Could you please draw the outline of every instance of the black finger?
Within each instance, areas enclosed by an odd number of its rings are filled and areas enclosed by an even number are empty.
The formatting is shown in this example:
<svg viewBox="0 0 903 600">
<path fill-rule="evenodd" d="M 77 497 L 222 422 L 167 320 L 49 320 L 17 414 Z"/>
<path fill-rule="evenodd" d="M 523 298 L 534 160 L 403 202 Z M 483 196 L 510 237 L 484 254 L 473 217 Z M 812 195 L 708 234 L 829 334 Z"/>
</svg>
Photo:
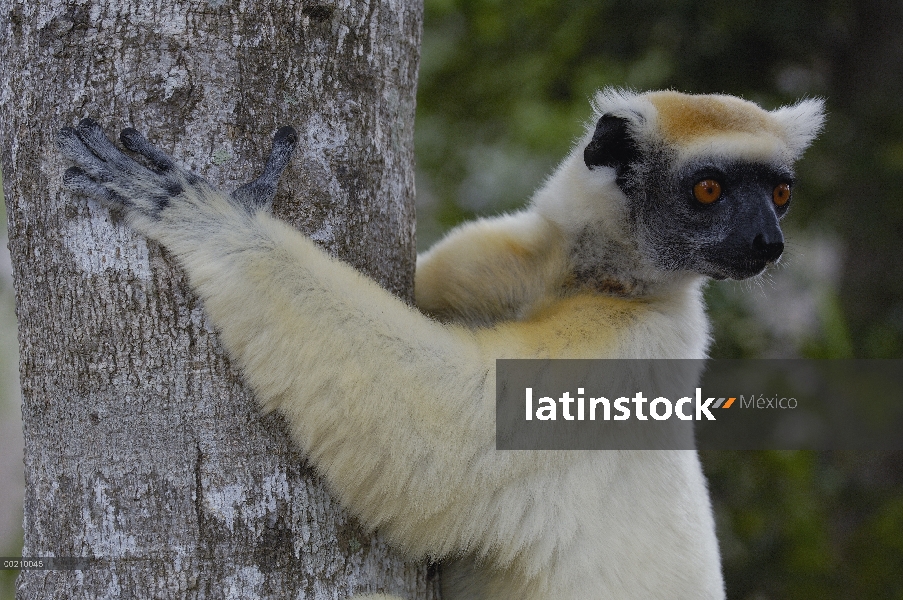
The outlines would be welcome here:
<svg viewBox="0 0 903 600">
<path fill-rule="evenodd" d="M 58 132 L 57 143 L 59 148 L 64 157 L 73 162 L 89 173 L 91 177 L 103 181 L 108 181 L 112 180 L 112 174 L 105 165 L 104 161 L 97 157 L 83 142 L 74 128 L 66 127 Z"/>
<path fill-rule="evenodd" d="M 124 154 L 107 138 L 99 124 L 92 119 L 86 118 L 81 121 L 76 128 L 77 135 L 87 148 L 100 159 L 129 172 L 133 172 L 138 165 Z"/>
<path fill-rule="evenodd" d="M 110 205 L 126 205 L 130 204 L 128 200 L 111 190 L 99 184 L 84 171 L 77 167 L 71 167 L 65 171 L 63 178 L 64 187 L 72 191 L 84 195 L 96 198 Z"/>
<path fill-rule="evenodd" d="M 274 136 L 272 149 L 262 173 L 258 178 L 239 188 L 233 192 L 232 196 L 236 201 L 253 208 L 268 206 L 272 201 L 275 195 L 279 179 L 290 160 L 298 141 L 297 133 L 292 127 L 286 126 L 279 129 Z"/>
<path fill-rule="evenodd" d="M 175 166 L 173 159 L 163 152 L 148 142 L 144 136 L 134 128 L 125 128 L 120 134 L 120 140 L 127 149 L 142 155 L 149 160 L 155 167 L 164 172 L 172 170 Z"/>
<path fill-rule="evenodd" d="M 274 136 L 272 150 L 260 179 L 271 181 L 275 184 L 288 164 L 297 145 L 298 137 L 296 130 L 290 126 L 283 126 L 278 130 Z"/>
</svg>

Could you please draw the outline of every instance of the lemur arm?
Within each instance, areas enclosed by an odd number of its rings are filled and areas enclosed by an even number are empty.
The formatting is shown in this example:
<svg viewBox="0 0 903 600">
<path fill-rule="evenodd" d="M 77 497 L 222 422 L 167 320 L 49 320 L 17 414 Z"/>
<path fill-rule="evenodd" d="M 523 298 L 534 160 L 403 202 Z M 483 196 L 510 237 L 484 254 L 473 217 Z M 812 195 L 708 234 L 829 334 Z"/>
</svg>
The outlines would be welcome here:
<svg viewBox="0 0 903 600">
<path fill-rule="evenodd" d="M 276 133 L 272 153 L 262 176 L 228 196 L 181 168 L 132 129 L 121 133 L 122 144 L 151 162 L 152 171 L 118 151 L 94 121 L 85 120 L 76 128 L 63 129 L 58 140 L 64 155 L 76 165 L 65 173 L 65 184 L 73 191 L 93 196 L 124 211 L 129 222 L 144 235 L 164 245 L 183 267 L 228 350 L 266 409 L 283 412 L 297 441 L 328 480 L 343 502 L 369 525 L 379 527 L 410 553 L 439 556 L 464 547 L 486 552 L 500 540 L 518 540 L 531 533 L 518 530 L 517 511 L 528 510 L 532 495 L 517 488 L 535 480 L 549 464 L 524 453 L 494 451 L 494 333 L 440 324 L 409 307 L 347 265 L 329 257 L 304 236 L 262 210 L 271 202 L 277 181 L 297 141 L 293 130 L 285 128 Z"/>
<path fill-rule="evenodd" d="M 482 219 L 459 226 L 427 252 L 418 257 L 415 279 L 415 299 L 419 309 L 441 321 L 464 323 L 472 327 L 486 327 L 500 322 L 523 319 L 542 305 L 544 300 L 557 297 L 565 282 L 564 277 L 570 270 L 567 264 L 567 249 L 558 227 L 536 212 L 523 211 L 518 213 L 490 219 Z"/>
</svg>

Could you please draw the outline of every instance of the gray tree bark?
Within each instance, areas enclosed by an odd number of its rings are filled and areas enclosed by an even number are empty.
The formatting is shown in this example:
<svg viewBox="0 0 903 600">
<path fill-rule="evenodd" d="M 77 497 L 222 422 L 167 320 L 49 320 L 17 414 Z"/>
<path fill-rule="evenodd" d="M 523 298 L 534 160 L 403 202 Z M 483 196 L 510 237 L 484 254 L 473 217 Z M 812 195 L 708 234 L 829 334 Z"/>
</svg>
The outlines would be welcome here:
<svg viewBox="0 0 903 600">
<path fill-rule="evenodd" d="M 364 591 L 386 590 L 410 597 L 433 598 L 437 591 L 423 564 L 404 564 L 377 536 L 364 532 L 332 499 L 289 440 L 279 416 L 262 416 L 238 373 L 228 363 L 201 306 L 166 253 L 133 233 L 101 206 L 61 191 L 62 163 L 54 143 L 56 130 L 91 115 L 114 135 L 123 127 L 134 126 L 189 168 L 228 190 L 254 176 L 268 153 L 270 136 L 278 125 L 293 124 L 299 131 L 302 146 L 283 178 L 275 210 L 333 253 L 362 269 L 406 300 L 411 298 L 414 265 L 412 133 L 422 10 L 419 0 L 153 0 L 0 0 L 0 137 L 17 293 L 26 451 L 25 556 L 97 557 L 88 569 L 79 571 L 22 571 L 17 584 L 17 598 L 336 598 Z"/>
</svg>

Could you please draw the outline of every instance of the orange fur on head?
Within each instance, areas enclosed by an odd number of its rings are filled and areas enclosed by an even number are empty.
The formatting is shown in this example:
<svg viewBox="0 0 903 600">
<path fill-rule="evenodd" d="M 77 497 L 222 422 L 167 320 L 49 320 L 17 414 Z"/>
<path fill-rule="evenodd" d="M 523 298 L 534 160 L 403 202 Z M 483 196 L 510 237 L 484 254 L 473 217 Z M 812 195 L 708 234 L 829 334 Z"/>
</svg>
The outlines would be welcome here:
<svg viewBox="0 0 903 600">
<path fill-rule="evenodd" d="M 753 103 L 736 97 L 719 95 L 690 95 L 672 91 L 660 91 L 646 94 L 649 100 L 657 110 L 662 137 L 669 143 L 685 143 L 702 137 L 730 133 L 745 133 L 754 134 L 769 133 L 779 138 L 783 137 L 782 128 L 769 113 Z"/>
</svg>

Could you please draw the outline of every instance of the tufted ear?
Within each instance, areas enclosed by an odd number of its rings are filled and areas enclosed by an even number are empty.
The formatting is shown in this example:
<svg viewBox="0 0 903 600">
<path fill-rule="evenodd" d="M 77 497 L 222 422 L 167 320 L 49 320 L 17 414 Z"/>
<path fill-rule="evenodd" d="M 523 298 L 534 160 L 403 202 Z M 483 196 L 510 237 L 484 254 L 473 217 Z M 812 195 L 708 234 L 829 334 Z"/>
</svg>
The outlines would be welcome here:
<svg viewBox="0 0 903 600">
<path fill-rule="evenodd" d="M 639 157 L 638 147 L 629 130 L 627 119 L 610 114 L 605 114 L 598 121 L 590 143 L 584 148 L 584 161 L 587 167 L 591 169 L 598 167 L 610 167 L 615 169 L 619 179 L 624 175 L 628 166 Z"/>
<path fill-rule="evenodd" d="M 822 130 L 825 119 L 824 100 L 816 98 L 803 100 L 793 105 L 780 108 L 770 113 L 783 126 L 788 147 L 797 159 Z"/>
</svg>

